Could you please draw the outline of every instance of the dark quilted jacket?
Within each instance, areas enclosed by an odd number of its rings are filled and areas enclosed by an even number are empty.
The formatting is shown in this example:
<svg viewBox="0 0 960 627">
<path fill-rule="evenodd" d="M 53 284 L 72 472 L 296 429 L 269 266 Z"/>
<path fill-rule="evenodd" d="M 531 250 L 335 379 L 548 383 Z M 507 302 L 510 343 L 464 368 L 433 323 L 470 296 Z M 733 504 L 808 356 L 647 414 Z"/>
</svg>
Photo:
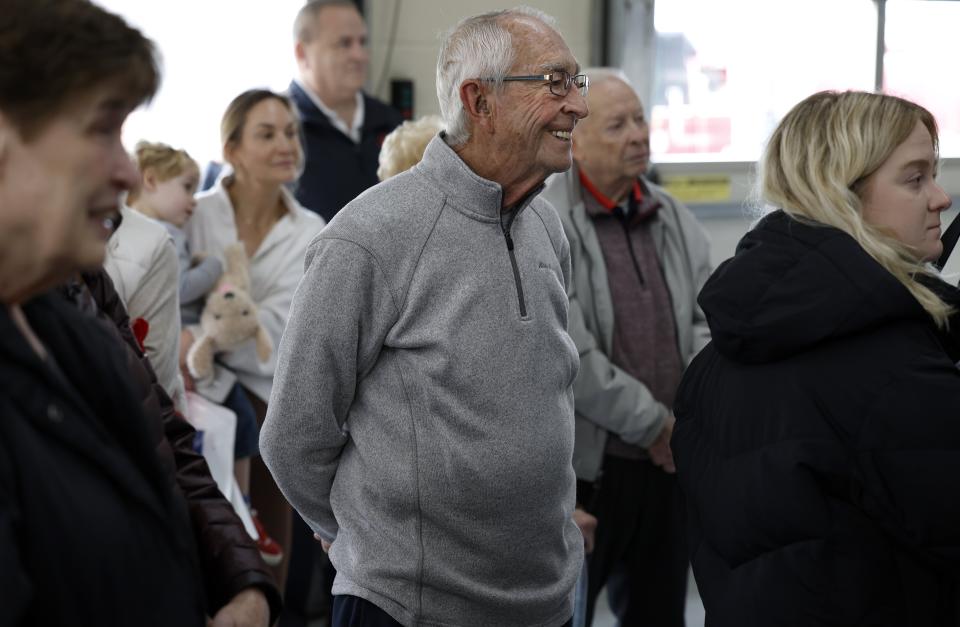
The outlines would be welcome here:
<svg viewBox="0 0 960 627">
<path fill-rule="evenodd" d="M 195 431 L 175 409 L 170 398 L 159 384 L 148 360 L 134 338 L 126 311 L 107 273 L 101 272 L 85 274 L 83 278 L 98 307 L 100 314 L 110 320 L 130 349 L 127 353 L 130 363 L 127 369 L 142 398 L 161 462 L 173 474 L 186 501 L 198 548 L 209 614 L 213 614 L 244 588 L 253 586 L 263 591 L 271 607 L 271 623 L 279 616 L 281 597 L 272 575 L 230 504 L 220 492 L 210 474 L 205 459 L 192 448 Z"/>
<path fill-rule="evenodd" d="M 801 223 L 777 211 L 743 238 L 734 257 L 716 271 L 699 295 L 714 339 L 689 366 L 680 388 L 676 407 L 677 425 L 672 441 L 680 482 L 686 496 L 691 559 L 709 627 L 857 625 L 931 627 L 957 625 L 957 573 L 960 562 L 960 373 L 946 350 L 949 345 L 911 294 L 847 235 L 833 228 Z"/>
</svg>

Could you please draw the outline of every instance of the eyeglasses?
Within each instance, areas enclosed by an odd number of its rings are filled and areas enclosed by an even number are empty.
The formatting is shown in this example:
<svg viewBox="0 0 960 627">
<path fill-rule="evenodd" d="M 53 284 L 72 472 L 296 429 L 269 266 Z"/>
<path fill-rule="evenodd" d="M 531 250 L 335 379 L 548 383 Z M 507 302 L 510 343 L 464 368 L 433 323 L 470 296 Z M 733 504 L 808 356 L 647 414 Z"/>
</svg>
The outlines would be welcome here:
<svg viewBox="0 0 960 627">
<path fill-rule="evenodd" d="M 501 79 L 505 81 L 544 81 L 548 83 L 550 91 L 553 95 L 562 97 L 568 94 L 572 86 L 576 86 L 579 91 L 581 96 L 586 97 L 589 85 L 589 80 L 586 74 L 571 75 L 564 71 L 558 71 L 547 74 L 539 75 L 506 76 Z"/>
</svg>

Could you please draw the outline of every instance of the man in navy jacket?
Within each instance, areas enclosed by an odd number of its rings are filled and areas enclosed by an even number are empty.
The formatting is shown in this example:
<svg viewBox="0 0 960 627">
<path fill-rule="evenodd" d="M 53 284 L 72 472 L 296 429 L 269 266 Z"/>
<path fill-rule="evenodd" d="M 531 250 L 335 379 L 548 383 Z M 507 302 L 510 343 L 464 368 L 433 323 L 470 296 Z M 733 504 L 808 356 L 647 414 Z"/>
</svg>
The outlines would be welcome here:
<svg viewBox="0 0 960 627">
<path fill-rule="evenodd" d="M 403 121 L 395 109 L 361 92 L 366 79 L 369 60 L 366 24 L 351 0 L 311 0 L 301 9 L 295 21 L 295 51 L 300 76 L 291 83 L 290 95 L 301 115 L 305 150 L 305 167 L 296 189 L 296 197 L 303 206 L 320 214 L 329 222 L 342 207 L 377 181 L 378 156 L 384 137 Z"/>
</svg>

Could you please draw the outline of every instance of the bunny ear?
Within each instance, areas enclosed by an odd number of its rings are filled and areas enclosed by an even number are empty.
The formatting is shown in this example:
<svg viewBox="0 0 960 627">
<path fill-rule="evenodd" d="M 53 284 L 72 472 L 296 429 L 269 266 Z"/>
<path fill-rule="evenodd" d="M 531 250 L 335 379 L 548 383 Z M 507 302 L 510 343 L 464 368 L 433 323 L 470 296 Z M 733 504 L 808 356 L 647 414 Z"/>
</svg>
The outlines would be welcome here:
<svg viewBox="0 0 960 627">
<path fill-rule="evenodd" d="M 191 375 L 197 379 L 202 379 L 207 377 L 211 374 L 213 369 L 214 343 L 212 337 L 205 335 L 195 341 L 189 350 L 186 359 L 187 365 Z"/>
<path fill-rule="evenodd" d="M 247 267 L 249 261 L 242 240 L 231 244 L 224 249 L 224 257 L 226 264 L 229 269 L 234 270 Z"/>
<path fill-rule="evenodd" d="M 244 245 L 242 241 L 238 241 L 226 247 L 224 251 L 225 270 L 220 280 L 222 283 L 232 283 L 234 287 L 247 291 L 250 289 L 249 268 L 249 260 Z"/>
<path fill-rule="evenodd" d="M 237 241 L 226 246 L 224 250 L 224 255 L 228 260 L 241 262 L 246 264 L 247 260 L 246 250 L 243 241 Z"/>
<path fill-rule="evenodd" d="M 262 362 L 266 362 L 269 358 L 273 349 L 272 340 L 262 325 L 258 329 L 256 337 L 256 350 L 258 358 Z"/>
</svg>

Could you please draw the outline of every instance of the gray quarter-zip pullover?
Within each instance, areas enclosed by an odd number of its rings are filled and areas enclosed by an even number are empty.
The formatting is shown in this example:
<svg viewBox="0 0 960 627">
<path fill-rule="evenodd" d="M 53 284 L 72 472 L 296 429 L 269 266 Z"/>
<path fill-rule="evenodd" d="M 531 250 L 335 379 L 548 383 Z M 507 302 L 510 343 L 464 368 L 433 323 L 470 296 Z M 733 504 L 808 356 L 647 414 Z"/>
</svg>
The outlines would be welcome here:
<svg viewBox="0 0 960 627">
<path fill-rule="evenodd" d="M 329 556 L 338 572 L 332 592 L 365 597 L 405 625 L 558 626 L 572 615 L 572 591 L 582 559 L 583 538 L 571 518 L 574 502 L 572 385 L 579 367 L 576 347 L 567 332 L 569 251 L 557 213 L 546 201 L 531 195 L 508 222 L 500 220 L 501 187 L 474 174 L 441 137 L 436 137 L 417 167 L 369 190 L 347 205 L 312 243 L 282 341 L 269 412 L 261 434 L 262 456 L 286 496 L 319 535 L 334 542 Z"/>
</svg>

